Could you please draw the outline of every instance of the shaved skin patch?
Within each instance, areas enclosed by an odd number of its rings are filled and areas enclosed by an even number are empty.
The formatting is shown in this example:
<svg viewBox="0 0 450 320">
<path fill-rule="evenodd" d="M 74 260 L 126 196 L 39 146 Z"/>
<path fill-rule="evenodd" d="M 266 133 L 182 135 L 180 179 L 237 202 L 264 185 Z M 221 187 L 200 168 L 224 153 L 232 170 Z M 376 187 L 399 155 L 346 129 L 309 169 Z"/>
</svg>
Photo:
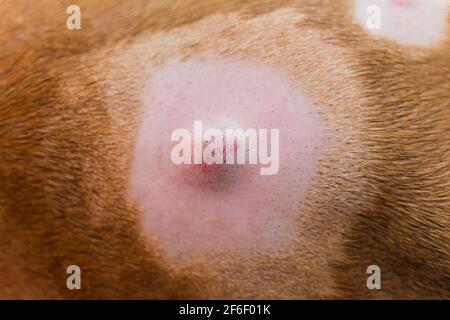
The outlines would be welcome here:
<svg viewBox="0 0 450 320">
<path fill-rule="evenodd" d="M 449 0 L 355 0 L 356 16 L 358 22 L 362 26 L 372 35 L 385 37 L 393 40 L 401 44 L 409 45 L 426 46 L 432 45 L 442 39 L 445 34 L 446 29 Z"/>
<path fill-rule="evenodd" d="M 163 257 L 170 261 L 183 261 L 200 257 L 208 253 L 217 254 L 226 252 L 248 258 L 256 252 L 277 253 L 290 249 L 298 240 L 298 220 L 306 194 L 311 185 L 316 165 L 316 152 L 321 140 L 321 127 L 313 106 L 302 89 L 276 68 L 241 60 L 208 58 L 169 62 L 154 70 L 143 92 L 144 112 L 134 151 L 130 175 L 130 194 L 142 210 L 142 226 L 144 236 L 153 241 Z M 172 148 L 180 142 L 171 141 L 171 133 L 182 127 L 194 133 L 194 121 L 202 121 L 203 132 L 209 128 L 226 129 L 279 129 L 279 168 L 275 175 L 260 175 L 261 164 L 217 164 L 203 170 L 201 165 L 175 164 L 171 159 Z"/>
</svg>

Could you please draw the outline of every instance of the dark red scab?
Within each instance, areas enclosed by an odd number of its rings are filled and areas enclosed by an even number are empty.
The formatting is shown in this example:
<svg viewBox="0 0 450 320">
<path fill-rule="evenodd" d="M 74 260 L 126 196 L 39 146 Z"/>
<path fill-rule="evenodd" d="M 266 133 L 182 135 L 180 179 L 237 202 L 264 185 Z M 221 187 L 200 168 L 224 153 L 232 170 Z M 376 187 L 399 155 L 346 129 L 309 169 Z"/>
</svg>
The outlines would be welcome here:
<svg viewBox="0 0 450 320">
<path fill-rule="evenodd" d="M 234 163 L 228 164 L 227 164 L 226 160 L 227 154 L 227 149 L 225 141 L 224 141 L 222 153 L 223 153 L 223 163 L 219 163 L 207 164 L 203 158 L 202 163 L 202 164 L 193 164 L 194 170 L 198 170 L 205 174 L 208 173 L 217 172 L 217 170 L 219 170 L 223 168 L 223 166 L 228 165 L 228 166 L 233 164 Z M 236 141 L 234 141 L 233 147 L 233 151 L 234 155 L 236 155 L 238 148 Z M 211 141 L 205 141 L 202 146 L 203 148 L 203 153 L 204 151 L 208 145 L 212 143 Z M 215 151 L 216 153 L 215 149 L 213 152 L 213 156 L 216 156 Z M 236 157 L 235 160 L 236 162 Z"/>
<path fill-rule="evenodd" d="M 201 164 L 193 164 L 192 167 L 194 171 L 203 173 L 204 174 L 209 174 L 223 170 L 225 165 L 231 165 L 226 163 L 226 145 L 224 144 L 222 152 L 223 154 L 223 163 L 216 163 L 210 164 L 206 163 L 204 159 L 203 159 Z M 207 142 L 203 142 L 203 152 L 206 148 L 212 142 L 205 141 Z M 234 154 L 236 154 L 237 150 L 237 145 L 238 144 L 234 143 Z M 214 149 L 213 154 L 215 156 L 216 156 L 215 151 Z"/>
<path fill-rule="evenodd" d="M 208 164 L 203 160 L 201 164 L 184 165 L 187 167 L 185 173 L 184 181 L 195 187 L 204 187 L 208 186 L 208 189 L 213 189 L 216 187 L 220 189 L 225 187 L 236 180 L 243 172 L 242 171 L 238 174 L 235 169 L 243 167 L 245 165 L 231 164 L 226 164 L 226 147 L 224 143 L 223 154 L 224 163 L 220 164 L 214 163 L 212 164 Z M 203 142 L 203 151 L 208 146 L 211 142 Z M 236 141 L 234 144 L 234 154 L 236 155 L 238 148 Z"/>
</svg>

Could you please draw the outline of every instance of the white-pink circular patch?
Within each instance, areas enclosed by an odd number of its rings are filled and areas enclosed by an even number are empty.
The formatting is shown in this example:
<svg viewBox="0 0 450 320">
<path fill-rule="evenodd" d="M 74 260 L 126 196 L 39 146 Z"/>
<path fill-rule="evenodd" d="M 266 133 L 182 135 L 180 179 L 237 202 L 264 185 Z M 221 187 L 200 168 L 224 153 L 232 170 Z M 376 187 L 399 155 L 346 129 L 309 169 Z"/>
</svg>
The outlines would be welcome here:
<svg viewBox="0 0 450 320">
<path fill-rule="evenodd" d="M 306 194 L 311 185 L 316 163 L 316 152 L 321 140 L 321 128 L 313 106 L 307 98 L 304 90 L 276 68 L 241 60 L 210 58 L 183 61 L 172 61 L 154 69 L 143 93 L 144 112 L 135 147 L 130 175 L 130 195 L 139 205 L 142 211 L 143 234 L 157 241 L 159 250 L 167 259 L 176 260 L 195 257 L 207 252 L 231 251 L 247 256 L 256 251 L 274 252 L 288 248 L 298 240 L 298 220 Z M 279 168 L 275 174 L 261 175 L 262 164 L 224 165 L 219 170 L 205 178 L 201 170 L 191 172 L 192 166 L 174 163 L 170 155 L 176 142 L 171 141 L 171 134 L 178 129 L 185 129 L 193 134 L 195 121 L 202 121 L 203 130 L 214 127 L 222 130 L 230 128 L 279 130 Z"/>
</svg>

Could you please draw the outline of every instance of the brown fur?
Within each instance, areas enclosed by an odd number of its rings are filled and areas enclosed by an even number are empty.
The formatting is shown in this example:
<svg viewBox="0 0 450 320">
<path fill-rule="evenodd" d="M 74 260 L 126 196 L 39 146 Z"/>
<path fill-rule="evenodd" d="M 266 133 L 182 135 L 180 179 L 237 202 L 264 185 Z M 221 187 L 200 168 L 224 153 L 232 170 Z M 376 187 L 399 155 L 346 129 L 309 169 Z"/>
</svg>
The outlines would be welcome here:
<svg viewBox="0 0 450 320">
<path fill-rule="evenodd" d="M 431 48 L 423 49 L 398 45 L 391 41 L 373 39 L 351 20 L 346 2 L 330 0 L 290 1 L 79 1 L 82 11 L 82 31 L 70 31 L 65 28 L 65 9 L 73 1 L 8 1 L 1 2 L 0 106 L 0 298 L 392 298 L 447 298 L 450 287 L 450 178 L 450 80 L 450 37 Z M 327 128 L 335 137 L 321 152 L 319 173 L 307 198 L 299 232 L 302 242 L 290 256 L 276 259 L 263 255 L 249 267 L 238 259 L 219 258 L 214 268 L 200 262 L 178 268 L 166 266 L 139 234 L 139 211 L 126 196 L 127 175 L 141 110 L 137 94 L 150 71 L 143 66 L 160 64 L 169 57 L 187 57 L 211 53 L 254 58 L 283 68 L 296 80 L 306 85 L 313 100 L 322 106 L 319 111 Z M 366 266 L 377 263 L 382 269 L 382 291 L 369 291 L 365 286 Z M 82 269 L 82 291 L 69 291 L 66 287 L 66 266 L 77 263 Z"/>
</svg>

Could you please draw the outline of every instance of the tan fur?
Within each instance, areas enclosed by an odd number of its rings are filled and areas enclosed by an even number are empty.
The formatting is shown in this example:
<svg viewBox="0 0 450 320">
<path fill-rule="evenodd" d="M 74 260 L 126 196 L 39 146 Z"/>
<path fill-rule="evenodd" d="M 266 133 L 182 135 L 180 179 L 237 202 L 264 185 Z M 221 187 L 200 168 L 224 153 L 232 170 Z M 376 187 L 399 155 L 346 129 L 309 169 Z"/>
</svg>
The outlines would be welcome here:
<svg viewBox="0 0 450 320">
<path fill-rule="evenodd" d="M 82 1 L 82 31 L 70 31 L 65 28 L 65 9 L 73 1 L 7 1 L 0 2 L 2 51 L 0 55 L 0 292 L 0 298 L 377 298 L 447 298 L 450 287 L 450 178 L 450 61 L 450 37 L 433 47 L 423 49 L 399 45 L 391 41 L 373 39 L 351 20 L 349 5 L 344 1 L 325 0 L 295 1 Z M 299 229 L 301 241 L 293 252 L 281 259 L 263 255 L 249 265 L 235 257 L 216 257 L 212 266 L 201 261 L 179 267 L 166 266 L 139 234 L 139 210 L 126 196 L 127 174 L 141 112 L 138 93 L 151 68 L 172 57 L 185 58 L 207 54 L 247 57 L 278 66 L 307 87 L 332 138 L 320 152 L 319 171 L 306 202 Z M 365 286 L 366 266 L 377 263 L 382 269 L 382 291 L 369 291 Z M 66 287 L 66 266 L 77 263 L 82 269 L 82 291 L 69 291 Z"/>
</svg>

